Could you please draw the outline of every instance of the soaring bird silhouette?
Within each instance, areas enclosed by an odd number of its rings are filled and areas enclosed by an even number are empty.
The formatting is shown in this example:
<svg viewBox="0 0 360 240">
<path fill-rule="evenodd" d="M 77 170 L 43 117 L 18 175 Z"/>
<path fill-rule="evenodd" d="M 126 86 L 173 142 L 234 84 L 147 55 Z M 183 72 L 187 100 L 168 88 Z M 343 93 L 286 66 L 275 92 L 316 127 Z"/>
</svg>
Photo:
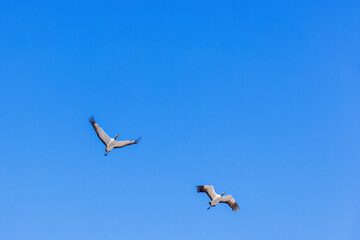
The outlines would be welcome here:
<svg viewBox="0 0 360 240">
<path fill-rule="evenodd" d="M 196 186 L 197 188 L 197 192 L 204 192 L 208 195 L 211 200 L 209 203 L 210 206 L 207 208 L 208 210 L 212 207 L 214 207 L 219 203 L 225 203 L 229 205 L 232 209 L 232 211 L 237 211 L 240 209 L 235 200 L 231 195 L 228 195 L 224 197 L 222 196 L 226 193 L 224 191 L 221 195 L 217 194 L 214 190 L 214 187 L 211 185 L 203 185 L 201 186 Z"/>
<path fill-rule="evenodd" d="M 130 145 L 134 144 L 138 144 L 138 143 L 141 138 L 140 136 L 137 140 L 118 141 L 116 140 L 119 135 L 118 133 L 115 137 L 116 138 L 110 138 L 96 122 L 93 116 L 90 116 L 89 118 L 89 122 L 91 123 L 99 138 L 104 144 L 106 147 L 105 152 L 107 152 L 103 155 L 107 156 L 110 151 L 114 148 L 121 148 Z"/>
</svg>

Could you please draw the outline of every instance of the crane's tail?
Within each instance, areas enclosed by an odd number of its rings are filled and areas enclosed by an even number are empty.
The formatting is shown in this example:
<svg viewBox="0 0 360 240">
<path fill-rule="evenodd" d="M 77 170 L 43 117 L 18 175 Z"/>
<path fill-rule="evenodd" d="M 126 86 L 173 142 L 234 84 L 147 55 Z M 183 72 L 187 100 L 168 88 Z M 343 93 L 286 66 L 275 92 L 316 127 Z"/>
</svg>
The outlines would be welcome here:
<svg viewBox="0 0 360 240">
<path fill-rule="evenodd" d="M 137 139 L 136 139 L 134 144 L 138 144 L 141 138 L 141 136 Z"/>
</svg>

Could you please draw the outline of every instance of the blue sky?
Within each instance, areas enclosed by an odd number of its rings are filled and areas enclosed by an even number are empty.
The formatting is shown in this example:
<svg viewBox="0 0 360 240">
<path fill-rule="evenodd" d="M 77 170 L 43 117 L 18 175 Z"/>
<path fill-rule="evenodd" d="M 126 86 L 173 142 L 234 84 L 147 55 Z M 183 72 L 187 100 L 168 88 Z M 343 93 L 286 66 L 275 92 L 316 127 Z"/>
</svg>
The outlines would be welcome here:
<svg viewBox="0 0 360 240">
<path fill-rule="evenodd" d="M 134 1 L 2 1 L 0 20 L 0 101 L 2 134 L 0 140 L 1 159 L 0 164 L 0 239 L 30 239 L 43 240 L 114 239 L 271 239 L 360 239 L 360 209 L 360 94 L 360 1 L 270 1 Z M 132 139 L 142 136 L 142 144 L 112 151 L 105 159 L 104 148 L 87 120 L 91 113 L 112 138 L 119 132 L 121 139 Z M 235 213 L 224 204 L 208 211 L 207 195 L 196 193 L 195 185 L 212 184 L 218 192 L 226 191 L 235 197 L 242 210 Z"/>
</svg>

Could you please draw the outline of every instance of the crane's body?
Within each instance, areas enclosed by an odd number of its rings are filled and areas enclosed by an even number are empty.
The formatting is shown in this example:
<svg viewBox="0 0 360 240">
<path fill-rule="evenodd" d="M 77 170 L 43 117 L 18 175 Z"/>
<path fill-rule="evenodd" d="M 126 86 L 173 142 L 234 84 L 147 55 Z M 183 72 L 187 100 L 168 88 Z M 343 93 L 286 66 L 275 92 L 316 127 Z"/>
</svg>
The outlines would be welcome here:
<svg viewBox="0 0 360 240">
<path fill-rule="evenodd" d="M 110 152 L 115 146 L 116 144 L 116 140 L 115 139 L 111 139 L 107 146 L 106 146 L 105 150 L 106 152 Z"/>
<path fill-rule="evenodd" d="M 218 204 L 219 203 L 222 197 L 222 195 L 216 194 L 216 197 L 210 202 L 209 203 L 211 207 L 215 207 L 217 203 Z"/>
</svg>

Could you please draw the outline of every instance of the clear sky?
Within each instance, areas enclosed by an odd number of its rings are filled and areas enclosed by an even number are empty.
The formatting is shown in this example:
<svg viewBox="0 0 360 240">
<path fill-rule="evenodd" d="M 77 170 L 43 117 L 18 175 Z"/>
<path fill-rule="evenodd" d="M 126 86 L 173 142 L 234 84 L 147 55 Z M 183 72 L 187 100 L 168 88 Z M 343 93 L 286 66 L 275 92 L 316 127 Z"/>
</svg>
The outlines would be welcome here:
<svg viewBox="0 0 360 240">
<path fill-rule="evenodd" d="M 259 1 L 1 1 L 0 28 L 0 123 L 2 127 L 0 142 L 0 240 L 78 240 L 147 239 L 162 240 L 205 239 L 292 240 L 302 239 L 351 240 L 360 239 L 360 16 L 360 1 Z M 104 157 L 104 148 L 87 119 L 92 114 L 111 138 L 120 133 L 119 139 L 134 139 L 142 135 L 141 144 L 111 151 L 108 157 Z M 235 213 L 226 204 L 207 210 L 209 200 L 206 195 L 196 193 L 195 185 L 212 184 L 219 193 L 226 191 L 236 199 L 241 209 Z"/>
</svg>

